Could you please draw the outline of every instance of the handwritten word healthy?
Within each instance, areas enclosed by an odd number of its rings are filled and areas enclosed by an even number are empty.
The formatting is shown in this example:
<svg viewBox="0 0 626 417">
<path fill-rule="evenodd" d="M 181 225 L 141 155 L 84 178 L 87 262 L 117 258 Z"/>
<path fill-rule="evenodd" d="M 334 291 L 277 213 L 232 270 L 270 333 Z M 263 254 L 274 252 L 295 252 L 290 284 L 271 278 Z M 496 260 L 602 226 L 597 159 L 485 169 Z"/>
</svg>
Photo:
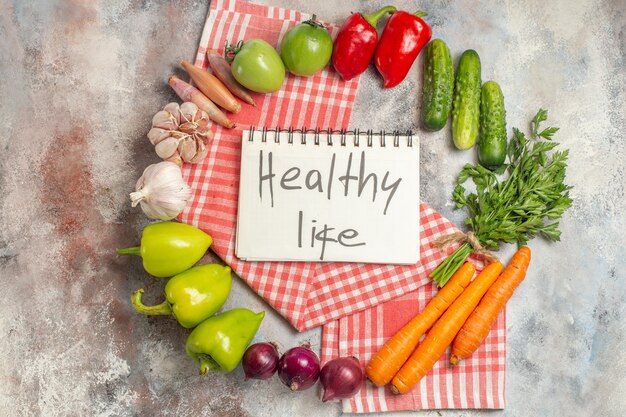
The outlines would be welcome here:
<svg viewBox="0 0 626 417">
<path fill-rule="evenodd" d="M 383 213 L 385 215 L 390 204 L 400 185 L 402 178 L 398 178 L 393 181 L 389 177 L 391 171 L 386 171 L 381 181 L 376 173 L 366 171 L 366 153 L 362 150 L 358 168 L 353 170 L 353 152 L 349 152 L 345 172 L 338 172 L 339 176 L 335 178 L 336 154 L 332 154 L 326 179 L 320 170 L 313 169 L 303 173 L 301 168 L 294 166 L 287 169 L 280 175 L 279 186 L 284 190 L 299 190 L 305 188 L 311 191 L 325 194 L 328 201 L 335 197 L 333 185 L 336 178 L 341 184 L 344 196 L 356 192 L 358 197 L 362 196 L 367 188 L 371 188 L 372 202 L 376 202 L 378 197 L 379 185 L 381 194 L 386 194 L 386 201 Z M 264 185 L 269 188 L 271 206 L 274 207 L 274 180 L 277 175 L 273 170 L 272 152 L 268 152 L 266 164 L 264 161 L 264 154 L 262 149 L 259 153 L 259 196 L 262 201 Z M 369 183 L 372 187 L 367 187 Z"/>
</svg>

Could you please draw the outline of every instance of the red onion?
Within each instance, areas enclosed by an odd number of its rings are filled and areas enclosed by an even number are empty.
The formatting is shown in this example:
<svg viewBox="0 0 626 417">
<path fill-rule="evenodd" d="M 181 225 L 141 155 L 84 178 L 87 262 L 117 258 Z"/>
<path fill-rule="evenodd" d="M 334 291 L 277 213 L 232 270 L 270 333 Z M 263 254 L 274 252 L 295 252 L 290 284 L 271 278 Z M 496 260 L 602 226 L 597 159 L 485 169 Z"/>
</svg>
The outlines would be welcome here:
<svg viewBox="0 0 626 417">
<path fill-rule="evenodd" d="M 278 366 L 279 356 L 278 350 L 273 343 L 265 342 L 261 342 L 252 345 L 246 350 L 242 359 L 242 366 L 247 379 L 257 379 L 264 380 L 270 378 L 276 371 Z"/>
<path fill-rule="evenodd" d="M 320 362 L 318 357 L 310 348 L 303 346 L 290 349 L 284 353 L 280 359 L 278 367 L 278 375 L 281 381 L 293 391 L 301 391 L 309 388 L 315 384 L 320 374 Z"/>
<path fill-rule="evenodd" d="M 323 388 L 323 396 L 322 401 L 341 399 L 347 399 L 353 397 L 361 388 L 364 377 L 363 371 L 359 362 L 355 357 L 344 357 L 335 359 L 327 362 L 321 370 L 320 381 Z"/>
</svg>

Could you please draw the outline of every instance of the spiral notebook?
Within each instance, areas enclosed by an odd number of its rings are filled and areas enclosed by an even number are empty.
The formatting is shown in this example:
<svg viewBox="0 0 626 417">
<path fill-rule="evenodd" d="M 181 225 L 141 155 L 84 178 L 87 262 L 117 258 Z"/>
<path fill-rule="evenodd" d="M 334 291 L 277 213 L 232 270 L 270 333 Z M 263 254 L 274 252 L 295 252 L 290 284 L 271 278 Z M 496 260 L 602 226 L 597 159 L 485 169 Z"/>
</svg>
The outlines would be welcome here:
<svg viewBox="0 0 626 417">
<path fill-rule="evenodd" d="M 235 254 L 240 259 L 258 261 L 339 261 L 396 264 L 415 264 L 419 259 L 419 141 L 412 133 L 360 131 L 346 131 L 294 129 L 251 129 L 243 132 L 242 144 L 238 212 Z"/>
</svg>

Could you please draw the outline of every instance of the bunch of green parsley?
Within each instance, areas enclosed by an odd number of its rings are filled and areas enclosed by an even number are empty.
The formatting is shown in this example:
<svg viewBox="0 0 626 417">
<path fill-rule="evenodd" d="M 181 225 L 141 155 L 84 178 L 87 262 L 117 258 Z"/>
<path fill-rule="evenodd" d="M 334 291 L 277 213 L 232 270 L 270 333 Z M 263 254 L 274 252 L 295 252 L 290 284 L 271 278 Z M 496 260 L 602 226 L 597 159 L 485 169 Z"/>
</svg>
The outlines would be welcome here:
<svg viewBox="0 0 626 417">
<path fill-rule="evenodd" d="M 467 207 L 470 215 L 465 222 L 472 230 L 475 236 L 484 247 L 493 250 L 498 250 L 500 242 L 513 243 L 523 246 L 537 234 L 554 241 L 560 240 L 559 224 L 558 220 L 571 205 L 572 201 L 569 195 L 570 186 L 565 184 L 568 150 L 551 152 L 560 144 L 551 140 L 559 128 L 553 127 L 541 129 L 541 124 L 547 120 L 547 110 L 540 109 L 532 121 L 530 138 L 526 137 L 519 129 L 515 128 L 507 150 L 508 164 L 493 172 L 479 165 L 466 164 L 459 174 L 452 198 L 458 208 Z M 473 250 L 469 243 L 464 243 L 429 275 L 442 287 L 458 268 L 462 265 Z M 464 185 L 471 178 L 476 191 L 468 191 Z M 503 180 L 498 177 L 505 173 L 509 174 Z"/>
</svg>

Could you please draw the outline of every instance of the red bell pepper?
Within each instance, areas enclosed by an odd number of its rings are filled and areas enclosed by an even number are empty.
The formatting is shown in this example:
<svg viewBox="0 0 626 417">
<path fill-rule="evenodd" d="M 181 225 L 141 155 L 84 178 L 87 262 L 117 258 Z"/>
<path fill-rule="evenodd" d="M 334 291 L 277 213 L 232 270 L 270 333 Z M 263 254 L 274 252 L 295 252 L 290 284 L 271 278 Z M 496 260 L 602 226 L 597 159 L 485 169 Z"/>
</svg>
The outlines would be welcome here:
<svg viewBox="0 0 626 417">
<path fill-rule="evenodd" d="M 332 63 L 335 69 L 341 76 L 346 81 L 351 79 L 364 72 L 367 68 L 374 54 L 378 40 L 378 34 L 376 28 L 378 21 L 386 14 L 395 12 L 396 8 L 392 6 L 387 6 L 370 15 L 363 15 L 359 13 L 352 14 L 343 24 L 338 33 L 334 42 L 332 57 Z"/>
<path fill-rule="evenodd" d="M 375 52 L 374 60 L 376 67 L 384 80 L 384 88 L 391 88 L 403 81 L 416 58 L 423 47 L 428 43 L 432 36 L 432 31 L 429 25 L 420 18 L 426 14 L 420 11 L 413 14 L 402 11 L 396 11 L 389 19 L 384 29 L 379 43 Z"/>
</svg>

